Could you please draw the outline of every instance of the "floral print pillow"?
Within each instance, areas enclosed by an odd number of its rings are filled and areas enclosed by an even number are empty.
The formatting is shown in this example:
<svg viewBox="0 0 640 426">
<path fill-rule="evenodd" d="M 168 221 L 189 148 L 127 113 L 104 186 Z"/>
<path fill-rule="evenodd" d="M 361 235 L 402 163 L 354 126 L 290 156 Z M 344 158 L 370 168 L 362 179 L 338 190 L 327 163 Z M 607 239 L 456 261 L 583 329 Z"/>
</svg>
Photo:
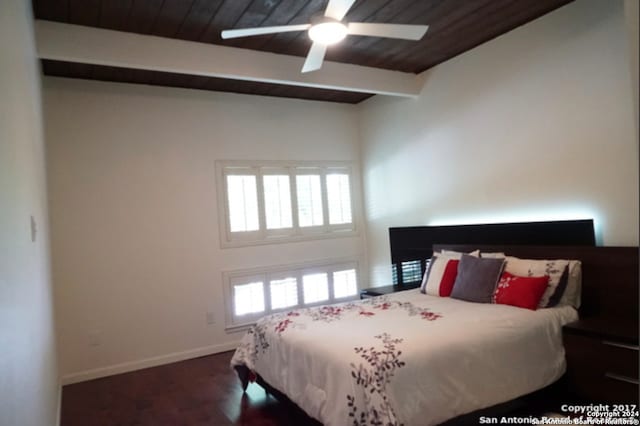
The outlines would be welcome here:
<svg viewBox="0 0 640 426">
<path fill-rule="evenodd" d="M 547 287 L 538 305 L 538 308 L 543 308 L 556 306 L 562 298 L 567 285 L 569 260 L 539 260 L 523 259 L 507 256 L 506 261 L 505 271 L 513 275 L 524 277 L 549 276 L 549 281 Z"/>
</svg>

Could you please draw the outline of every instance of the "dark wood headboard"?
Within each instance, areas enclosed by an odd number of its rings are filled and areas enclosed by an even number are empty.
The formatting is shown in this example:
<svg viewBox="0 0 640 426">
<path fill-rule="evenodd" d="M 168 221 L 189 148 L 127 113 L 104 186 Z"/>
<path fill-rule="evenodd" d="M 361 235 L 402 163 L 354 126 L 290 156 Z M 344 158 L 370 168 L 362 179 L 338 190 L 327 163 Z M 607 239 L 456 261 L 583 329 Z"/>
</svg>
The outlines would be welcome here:
<svg viewBox="0 0 640 426">
<path fill-rule="evenodd" d="M 391 253 L 391 260 L 393 267 L 393 284 L 405 285 L 419 282 L 426 268 L 426 261 L 431 258 L 433 244 L 473 244 L 496 245 L 563 246 L 595 246 L 595 235 L 593 219 L 575 220 L 511 223 L 435 226 L 389 227 L 389 238 Z"/>
<path fill-rule="evenodd" d="M 580 315 L 584 318 L 605 316 L 611 318 L 627 319 L 637 322 L 639 313 L 638 309 L 639 285 L 639 248 L 635 247 L 533 246 L 433 245 L 434 250 L 440 250 L 444 249 L 467 252 L 477 249 L 489 252 L 501 252 L 518 257 L 533 259 L 574 259 L 582 261 L 582 303 L 580 309 Z"/>
<path fill-rule="evenodd" d="M 389 240 L 391 251 L 391 262 L 395 263 L 422 258 L 429 259 L 432 254 L 432 248 L 434 244 L 475 244 L 498 245 L 577 246 L 595 246 L 594 224 L 592 219 L 574 220 L 483 224 L 434 226 L 389 227 Z"/>
</svg>

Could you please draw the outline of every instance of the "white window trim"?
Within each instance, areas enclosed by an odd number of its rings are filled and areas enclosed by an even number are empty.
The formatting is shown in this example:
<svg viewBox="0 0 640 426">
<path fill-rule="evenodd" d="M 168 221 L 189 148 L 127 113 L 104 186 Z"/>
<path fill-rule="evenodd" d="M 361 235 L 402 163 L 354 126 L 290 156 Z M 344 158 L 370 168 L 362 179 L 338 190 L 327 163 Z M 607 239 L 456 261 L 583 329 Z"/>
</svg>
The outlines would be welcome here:
<svg viewBox="0 0 640 426">
<path fill-rule="evenodd" d="M 228 248 L 324 239 L 359 236 L 360 210 L 360 182 L 356 162 L 336 161 L 259 161 L 219 160 L 215 162 L 219 231 L 221 248 Z M 255 174 L 257 178 L 258 204 L 259 222 L 260 230 L 245 232 L 230 232 L 228 197 L 226 181 L 227 174 L 245 174 L 247 173 Z M 266 174 L 281 174 L 289 174 L 290 180 L 292 219 L 293 228 L 272 230 L 266 230 L 266 219 L 264 209 L 264 196 L 262 176 Z M 297 190 L 295 176 L 301 174 L 320 174 L 323 209 L 323 225 L 303 228 L 299 226 L 297 203 Z M 326 186 L 326 175 L 337 170 L 342 171 L 349 175 L 351 209 L 352 223 L 329 225 L 328 197 Z M 229 172 L 229 168 L 238 168 L 237 172 L 233 171 Z M 300 168 L 309 168 L 309 170 L 295 171 Z M 313 172 L 311 168 L 316 168 L 318 172 Z"/>
<path fill-rule="evenodd" d="M 230 271 L 224 271 L 222 275 L 225 304 L 225 331 L 234 332 L 245 330 L 254 324 L 261 317 L 276 313 L 298 309 L 345 302 L 359 299 L 361 275 L 359 265 L 360 261 L 356 258 L 343 258 L 313 262 L 309 262 L 269 267 L 262 267 Z M 234 316 L 233 281 L 240 278 L 252 280 L 258 279 L 263 282 L 263 286 L 265 305 L 265 311 L 263 312 L 243 315 L 241 318 Z M 270 292 L 269 284 L 271 279 L 279 279 L 284 275 L 295 276 L 297 281 L 298 295 L 298 305 L 277 309 L 271 309 Z M 329 299 L 324 301 L 305 304 L 304 301 L 302 276 L 309 273 L 328 273 Z M 333 279 L 333 272 L 354 269 L 356 273 L 357 290 L 355 295 L 339 298 L 334 298 Z"/>
</svg>

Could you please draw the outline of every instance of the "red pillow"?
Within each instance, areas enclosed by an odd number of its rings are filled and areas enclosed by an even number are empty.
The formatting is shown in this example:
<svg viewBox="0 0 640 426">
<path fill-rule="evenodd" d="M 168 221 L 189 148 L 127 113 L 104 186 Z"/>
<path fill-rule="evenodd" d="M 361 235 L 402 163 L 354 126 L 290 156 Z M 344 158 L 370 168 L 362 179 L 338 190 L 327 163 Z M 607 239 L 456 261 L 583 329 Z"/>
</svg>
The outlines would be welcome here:
<svg viewBox="0 0 640 426">
<path fill-rule="evenodd" d="M 497 304 L 503 304 L 515 306 L 532 310 L 536 309 L 548 285 L 549 280 L 549 276 L 531 277 L 524 277 L 512 275 L 508 272 L 503 272 L 494 293 L 494 302 Z"/>
<path fill-rule="evenodd" d="M 430 295 L 444 297 L 449 297 L 452 291 L 457 275 L 459 260 L 455 259 L 451 259 L 444 256 L 434 256 L 431 261 L 428 273 L 424 278 L 422 288 L 423 293 Z"/>
<path fill-rule="evenodd" d="M 442 297 L 449 297 L 452 291 L 457 275 L 458 266 L 460 261 L 458 260 L 449 260 L 445 268 L 439 288 L 439 295 Z"/>
</svg>

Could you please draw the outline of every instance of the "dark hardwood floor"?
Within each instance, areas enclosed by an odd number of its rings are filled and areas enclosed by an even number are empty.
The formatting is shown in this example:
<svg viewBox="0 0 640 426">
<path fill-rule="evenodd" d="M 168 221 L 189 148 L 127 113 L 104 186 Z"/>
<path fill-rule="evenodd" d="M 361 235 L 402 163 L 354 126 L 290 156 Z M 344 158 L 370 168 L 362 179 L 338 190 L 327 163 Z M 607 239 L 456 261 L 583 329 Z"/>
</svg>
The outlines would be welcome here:
<svg viewBox="0 0 640 426">
<path fill-rule="evenodd" d="M 61 426 L 170 426 L 251 425 L 260 426 L 283 425 L 320 425 L 294 406 L 278 401 L 257 384 L 250 384 L 244 395 L 236 375 L 229 365 L 233 352 L 218 354 L 70 385 L 63 387 L 61 415 Z"/>
<path fill-rule="evenodd" d="M 61 426 L 204 426 L 235 425 L 258 426 L 322 426 L 311 418 L 290 402 L 280 402 L 257 384 L 250 384 L 244 395 L 236 374 L 229 366 L 233 351 L 213 355 L 70 385 L 63 386 L 61 414 Z M 465 426 L 476 425 L 480 416 L 512 415 L 519 416 L 540 415 L 558 410 L 560 403 L 568 401 L 561 393 L 564 386 L 561 381 L 554 385 L 525 397 L 459 417 L 446 422 L 446 426 Z"/>
</svg>

